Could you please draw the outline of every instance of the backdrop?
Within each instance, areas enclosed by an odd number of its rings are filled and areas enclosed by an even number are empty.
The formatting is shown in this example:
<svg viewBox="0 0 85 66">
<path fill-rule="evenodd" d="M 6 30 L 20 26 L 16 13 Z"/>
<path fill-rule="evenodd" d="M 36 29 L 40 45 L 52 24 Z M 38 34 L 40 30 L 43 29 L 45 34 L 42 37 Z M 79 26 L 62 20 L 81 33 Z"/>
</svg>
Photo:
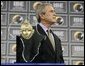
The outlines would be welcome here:
<svg viewBox="0 0 85 66">
<path fill-rule="evenodd" d="M 62 23 L 60 25 L 56 24 L 52 26 L 52 29 L 56 35 L 58 35 L 62 42 L 62 45 L 63 55 L 66 65 L 74 65 L 78 63 L 79 61 L 83 63 L 84 63 L 84 1 L 41 1 L 44 3 L 51 3 L 54 7 L 57 14 L 63 18 L 60 20 Z M 36 1 L 1 1 L 1 63 L 12 63 L 16 62 L 16 47 L 15 49 L 16 43 L 16 35 L 18 35 L 21 33 L 19 32 L 21 23 L 19 23 L 13 22 L 13 20 L 14 16 L 19 15 L 23 19 L 28 18 L 30 22 L 32 25 L 36 25 L 37 24 L 37 20 L 35 16 L 35 12 L 32 7 L 34 2 Z"/>
</svg>

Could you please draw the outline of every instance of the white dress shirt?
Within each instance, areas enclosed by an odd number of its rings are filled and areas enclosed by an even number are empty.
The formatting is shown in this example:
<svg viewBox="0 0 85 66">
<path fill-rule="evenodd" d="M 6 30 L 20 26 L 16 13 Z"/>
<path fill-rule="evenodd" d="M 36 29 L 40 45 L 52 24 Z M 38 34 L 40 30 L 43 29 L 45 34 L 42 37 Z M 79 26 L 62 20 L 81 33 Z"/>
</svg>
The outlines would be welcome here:
<svg viewBox="0 0 85 66">
<path fill-rule="evenodd" d="M 47 35 L 47 32 L 48 28 L 41 23 L 39 23 L 39 24 L 45 32 Z"/>
</svg>

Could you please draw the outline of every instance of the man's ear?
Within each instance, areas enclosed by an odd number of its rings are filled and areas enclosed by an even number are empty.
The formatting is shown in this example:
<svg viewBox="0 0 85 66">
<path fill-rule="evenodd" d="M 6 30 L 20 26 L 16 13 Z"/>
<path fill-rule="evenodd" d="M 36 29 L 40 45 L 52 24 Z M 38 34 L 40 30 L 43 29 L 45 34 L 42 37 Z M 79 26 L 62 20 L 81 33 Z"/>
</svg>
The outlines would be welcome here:
<svg viewBox="0 0 85 66">
<path fill-rule="evenodd" d="M 44 19 L 45 14 L 44 13 L 40 13 L 42 14 L 39 14 L 42 19 Z"/>
</svg>

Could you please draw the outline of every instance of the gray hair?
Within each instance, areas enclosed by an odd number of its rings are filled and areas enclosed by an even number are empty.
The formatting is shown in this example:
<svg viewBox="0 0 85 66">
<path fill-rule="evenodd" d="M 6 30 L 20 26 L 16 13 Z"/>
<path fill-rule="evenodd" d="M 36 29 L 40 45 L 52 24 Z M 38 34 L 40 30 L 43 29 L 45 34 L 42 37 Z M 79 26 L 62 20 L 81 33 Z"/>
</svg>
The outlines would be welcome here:
<svg viewBox="0 0 85 66">
<path fill-rule="evenodd" d="M 41 14 L 45 14 L 46 10 L 45 12 L 45 7 L 48 6 L 53 6 L 51 4 L 47 3 L 43 3 L 39 2 L 39 3 L 35 5 L 35 8 L 36 16 L 39 23 L 41 20 L 40 16 L 38 15 Z"/>
</svg>

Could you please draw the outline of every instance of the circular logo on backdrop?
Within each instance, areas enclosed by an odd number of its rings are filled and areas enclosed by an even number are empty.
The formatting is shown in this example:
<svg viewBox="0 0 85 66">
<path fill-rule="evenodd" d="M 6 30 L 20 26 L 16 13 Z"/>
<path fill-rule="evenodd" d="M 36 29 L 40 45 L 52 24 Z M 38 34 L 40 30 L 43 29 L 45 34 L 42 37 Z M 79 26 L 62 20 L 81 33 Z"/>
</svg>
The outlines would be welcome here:
<svg viewBox="0 0 85 66">
<path fill-rule="evenodd" d="M 74 34 L 74 38 L 77 40 L 82 40 L 84 36 L 83 32 L 75 32 Z"/>
<path fill-rule="evenodd" d="M 58 22 L 55 22 L 59 25 L 60 25 L 64 23 L 64 19 L 61 17 L 56 17 L 56 21 Z"/>
<path fill-rule="evenodd" d="M 76 3 L 76 5 L 75 3 L 73 7 L 74 11 L 79 12 L 83 11 L 83 5 L 78 3 Z"/>
<path fill-rule="evenodd" d="M 19 15 L 15 15 L 15 17 L 14 15 L 12 19 L 13 23 L 21 23 L 23 21 L 23 17 Z"/>
</svg>

